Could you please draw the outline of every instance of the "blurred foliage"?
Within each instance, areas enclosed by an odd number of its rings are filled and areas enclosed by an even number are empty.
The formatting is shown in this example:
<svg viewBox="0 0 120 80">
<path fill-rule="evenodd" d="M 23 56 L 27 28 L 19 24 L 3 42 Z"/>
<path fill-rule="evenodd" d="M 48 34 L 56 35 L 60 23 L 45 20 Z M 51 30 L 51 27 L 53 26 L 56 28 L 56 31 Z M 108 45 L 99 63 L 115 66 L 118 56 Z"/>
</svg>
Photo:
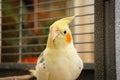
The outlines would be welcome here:
<svg viewBox="0 0 120 80">
<path fill-rule="evenodd" d="M 12 2 L 11 0 L 7 1 L 9 0 L 3 0 L 2 3 L 2 46 L 5 46 L 3 47 L 2 48 L 2 53 L 5 54 L 11 54 L 8 56 L 2 56 L 2 62 L 16 62 L 18 61 L 19 47 L 17 47 L 19 45 L 19 39 L 18 41 L 19 37 L 19 30 L 20 26 L 19 21 L 20 23 L 20 16 L 22 16 L 18 13 L 20 13 L 19 10 L 20 12 L 19 5 L 19 0 L 16 0 Z M 26 8 L 25 8 L 23 4 L 22 10 L 25 12 L 27 12 Z M 12 46 L 10 47 L 4 47 L 6 46 Z M 26 20 L 25 16 L 23 19 Z M 13 46 L 17 46 L 15 47 Z"/>
<path fill-rule="evenodd" d="M 35 56 L 36 58 L 36 55 L 30 55 L 29 56 L 29 52 L 33 52 L 33 53 L 34 54 L 34 52 L 42 52 L 45 47 L 45 45 L 43 46 L 44 45 L 40 45 L 38 44 L 46 44 L 47 40 L 47 37 L 40 37 L 38 36 L 44 35 L 48 35 L 48 29 L 50 28 L 44 29 L 39 29 L 39 28 L 44 27 L 49 27 L 50 25 L 50 23 L 42 22 L 44 23 L 40 22 L 37 23 L 39 23 L 37 27 L 38 27 L 38 29 L 35 29 L 36 26 L 35 25 L 36 22 L 34 20 L 34 15 L 37 15 L 42 16 L 42 14 L 36 14 L 32 13 L 35 11 L 33 9 L 29 10 L 31 8 L 27 8 L 28 6 L 29 5 L 22 1 L 28 1 L 26 0 L 21 0 L 22 2 L 22 8 L 20 5 L 20 1 L 18 0 L 13 1 L 3 0 L 2 3 L 2 15 L 3 13 L 2 22 L 2 38 L 3 38 L 2 42 L 2 46 L 12 46 L 7 48 L 2 47 L 2 53 L 6 54 L 9 53 L 12 55 L 8 56 L 3 56 L 2 58 L 2 62 L 17 62 L 18 60 L 19 53 L 20 33 L 20 26 L 23 29 L 21 34 L 22 36 L 22 53 L 24 56 L 21 57 L 25 59 L 25 61 L 27 61 L 26 58 L 27 56 L 31 61 L 30 57 L 34 57 Z M 22 22 L 20 22 L 20 17 L 22 20 Z M 26 55 L 24 55 L 24 53 L 28 54 Z M 31 9 L 33 7 L 32 5 Z M 32 37 L 37 37 L 35 38 Z M 38 55 L 39 55 L 38 53 L 37 57 Z M 39 18 L 38 19 L 39 21 Z M 21 26 L 20 25 L 21 23 Z"/>
<path fill-rule="evenodd" d="M 20 14 L 19 9 L 18 5 L 19 7 L 19 3 L 20 2 L 16 1 L 13 3 L 9 1 L 7 2 L 2 1 L 2 8 L 3 8 L 2 12 L 4 17 L 2 18 L 3 22 L 1 23 L 6 24 L 2 26 L 2 30 L 3 32 L 2 37 L 5 38 L 19 38 L 19 27 L 20 27 L 18 23 L 20 22 L 20 17 L 19 17 L 20 15 L 19 12 Z M 3 40 L 8 43 L 10 44 L 8 45 L 18 45 L 18 40 L 9 40 L 11 41 L 5 40 L 7 41 Z M 26 8 L 25 8 L 23 4 L 22 10 L 25 12 L 27 12 Z M 26 17 L 22 18 L 25 20 L 26 20 Z M 16 30 L 14 31 L 12 31 L 12 30 Z M 4 32 L 7 31 L 9 32 Z M 11 30 L 10 32 L 9 30 L 10 30 Z"/>
</svg>

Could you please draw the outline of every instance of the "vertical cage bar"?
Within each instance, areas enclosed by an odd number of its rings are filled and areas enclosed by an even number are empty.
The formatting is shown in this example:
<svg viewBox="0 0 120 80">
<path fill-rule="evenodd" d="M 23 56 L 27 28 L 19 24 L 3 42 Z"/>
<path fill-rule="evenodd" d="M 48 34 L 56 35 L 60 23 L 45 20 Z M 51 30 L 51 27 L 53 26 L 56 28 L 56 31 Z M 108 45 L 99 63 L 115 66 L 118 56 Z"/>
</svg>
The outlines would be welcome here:
<svg viewBox="0 0 120 80">
<path fill-rule="evenodd" d="M 105 9 L 104 11 L 105 7 L 104 4 L 104 0 L 95 0 L 95 43 L 96 41 L 95 46 L 95 80 L 105 80 L 105 11 L 104 13 Z"/>
<path fill-rule="evenodd" d="M 109 1 L 105 1 L 105 54 L 106 52 L 105 57 L 105 77 L 106 75 L 105 80 L 116 80 L 116 73 L 115 68 L 116 70 L 115 66 L 116 68 L 115 61 L 115 15 L 114 17 L 115 13 L 115 1 L 113 0 L 107 0 Z"/>
<path fill-rule="evenodd" d="M 73 9 L 70 8 L 69 11 L 69 16 L 72 16 L 73 14 Z M 72 7 L 73 7 L 73 0 L 70 0 L 69 2 L 69 6 Z"/>
<path fill-rule="evenodd" d="M 38 5 L 34 4 L 37 3 L 38 4 L 39 2 L 39 0 L 35 0 L 34 3 L 33 7 L 34 5 L 34 11 L 33 16 L 34 14 L 33 19 L 37 21 L 35 22 L 34 23 L 34 29 L 37 29 L 38 27 L 39 22 L 36 20 L 38 20 L 39 10 L 39 5 Z"/>
<path fill-rule="evenodd" d="M 22 9 L 22 0 L 20 0 L 20 6 L 19 15 L 20 13 L 19 20 L 20 21 L 19 28 L 19 64 L 21 62 L 22 56 L 22 12 L 23 14 Z"/>
</svg>

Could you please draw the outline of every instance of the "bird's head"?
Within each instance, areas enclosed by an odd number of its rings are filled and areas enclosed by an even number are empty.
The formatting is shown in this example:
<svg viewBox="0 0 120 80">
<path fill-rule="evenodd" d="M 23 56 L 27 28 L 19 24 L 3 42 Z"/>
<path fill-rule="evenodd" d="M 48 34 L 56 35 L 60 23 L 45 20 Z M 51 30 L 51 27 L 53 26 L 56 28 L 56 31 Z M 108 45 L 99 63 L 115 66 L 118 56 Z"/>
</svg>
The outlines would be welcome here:
<svg viewBox="0 0 120 80">
<path fill-rule="evenodd" d="M 69 26 L 70 22 L 76 17 L 74 16 L 71 17 L 63 18 L 54 22 L 50 27 L 50 31 L 48 39 L 48 45 L 47 46 L 49 47 L 62 48 L 70 44 L 73 44 L 73 41 L 71 32 Z"/>
</svg>

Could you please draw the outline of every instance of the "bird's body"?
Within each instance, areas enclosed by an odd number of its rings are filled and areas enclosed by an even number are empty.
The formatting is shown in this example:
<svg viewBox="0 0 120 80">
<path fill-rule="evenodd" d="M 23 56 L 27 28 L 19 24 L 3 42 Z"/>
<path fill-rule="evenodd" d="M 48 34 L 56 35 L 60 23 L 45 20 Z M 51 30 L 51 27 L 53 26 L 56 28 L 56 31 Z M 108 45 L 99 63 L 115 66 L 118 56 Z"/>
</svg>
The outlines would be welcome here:
<svg viewBox="0 0 120 80">
<path fill-rule="evenodd" d="M 81 59 L 78 55 L 76 49 L 74 48 L 73 41 L 72 37 L 71 32 L 68 25 L 66 25 L 71 22 L 69 19 L 73 20 L 73 17 L 68 17 L 70 18 L 66 18 L 59 20 L 53 24 L 50 28 L 50 32 L 49 34 L 46 48 L 43 52 L 38 59 L 38 60 L 34 74 L 37 79 L 38 80 L 76 80 L 80 74 L 83 68 L 83 63 Z M 69 22 L 67 23 L 68 22 L 64 22 L 66 21 L 69 20 Z M 59 23 L 61 22 L 59 21 L 65 21 L 62 23 L 63 22 Z"/>
</svg>

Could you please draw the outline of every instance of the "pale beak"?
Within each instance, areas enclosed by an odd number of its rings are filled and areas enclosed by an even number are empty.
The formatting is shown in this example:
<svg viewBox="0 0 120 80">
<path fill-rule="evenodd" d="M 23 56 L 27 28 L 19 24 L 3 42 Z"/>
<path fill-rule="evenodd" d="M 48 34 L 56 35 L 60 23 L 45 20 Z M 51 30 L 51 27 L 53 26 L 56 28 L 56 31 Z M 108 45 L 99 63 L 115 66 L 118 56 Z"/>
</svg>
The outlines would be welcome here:
<svg viewBox="0 0 120 80">
<path fill-rule="evenodd" d="M 53 28 L 52 31 L 51 36 L 53 41 L 54 39 L 55 41 L 56 36 L 57 38 L 58 32 L 57 28 Z"/>
</svg>

